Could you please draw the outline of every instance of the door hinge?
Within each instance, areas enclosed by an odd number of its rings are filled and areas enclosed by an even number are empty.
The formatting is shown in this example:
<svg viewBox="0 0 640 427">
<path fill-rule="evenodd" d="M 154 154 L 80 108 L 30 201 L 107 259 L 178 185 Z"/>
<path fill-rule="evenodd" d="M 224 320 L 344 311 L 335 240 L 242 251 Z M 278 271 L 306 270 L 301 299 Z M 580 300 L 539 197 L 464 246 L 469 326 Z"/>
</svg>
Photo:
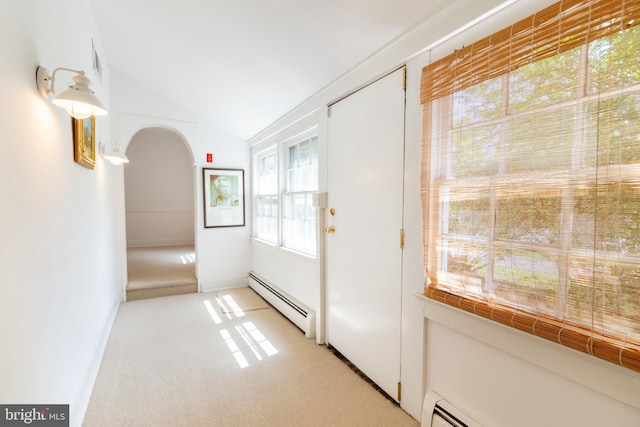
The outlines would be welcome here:
<svg viewBox="0 0 640 427">
<path fill-rule="evenodd" d="M 403 249 L 404 247 L 404 229 L 400 229 L 400 248 Z"/>
<path fill-rule="evenodd" d="M 402 80 L 403 90 L 405 90 L 406 92 L 407 84 L 407 70 L 406 65 L 403 69 L 403 76 Z"/>
<path fill-rule="evenodd" d="M 397 400 L 400 401 L 401 401 L 401 382 L 398 382 L 397 385 Z"/>
</svg>

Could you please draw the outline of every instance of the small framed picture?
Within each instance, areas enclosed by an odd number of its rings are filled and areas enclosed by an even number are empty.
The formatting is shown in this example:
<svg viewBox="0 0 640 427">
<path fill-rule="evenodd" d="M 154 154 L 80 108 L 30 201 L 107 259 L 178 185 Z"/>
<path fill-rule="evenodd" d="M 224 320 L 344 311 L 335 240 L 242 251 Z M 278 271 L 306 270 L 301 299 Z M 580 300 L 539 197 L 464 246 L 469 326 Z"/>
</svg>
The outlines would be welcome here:
<svg viewBox="0 0 640 427">
<path fill-rule="evenodd" d="M 74 156 L 75 162 L 89 169 L 94 169 L 96 156 L 95 141 L 95 117 L 93 116 L 83 119 L 78 119 L 72 118 L 73 134 Z"/>
<path fill-rule="evenodd" d="M 204 228 L 223 227 L 245 226 L 244 187 L 244 170 L 240 169 L 231 169 L 203 168 Z"/>
</svg>

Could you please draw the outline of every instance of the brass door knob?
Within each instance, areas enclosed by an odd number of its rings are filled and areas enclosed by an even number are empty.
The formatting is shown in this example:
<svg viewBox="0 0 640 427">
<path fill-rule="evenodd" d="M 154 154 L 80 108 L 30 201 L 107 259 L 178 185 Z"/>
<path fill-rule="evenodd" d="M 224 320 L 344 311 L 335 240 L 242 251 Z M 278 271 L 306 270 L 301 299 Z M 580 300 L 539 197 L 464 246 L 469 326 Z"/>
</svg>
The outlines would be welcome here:
<svg viewBox="0 0 640 427">
<path fill-rule="evenodd" d="M 325 228 L 325 232 L 328 234 L 334 234 L 335 232 L 335 227 L 333 226 L 328 226 Z"/>
</svg>

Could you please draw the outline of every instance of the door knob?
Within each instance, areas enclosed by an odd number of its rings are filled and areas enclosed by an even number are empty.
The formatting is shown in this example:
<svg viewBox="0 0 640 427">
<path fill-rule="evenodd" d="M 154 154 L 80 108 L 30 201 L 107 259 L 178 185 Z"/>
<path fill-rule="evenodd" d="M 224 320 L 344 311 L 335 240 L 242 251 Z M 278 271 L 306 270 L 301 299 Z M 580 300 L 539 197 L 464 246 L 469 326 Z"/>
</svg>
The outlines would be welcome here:
<svg viewBox="0 0 640 427">
<path fill-rule="evenodd" d="M 325 232 L 328 234 L 334 234 L 335 232 L 335 227 L 333 226 L 328 226 L 325 228 Z"/>
</svg>

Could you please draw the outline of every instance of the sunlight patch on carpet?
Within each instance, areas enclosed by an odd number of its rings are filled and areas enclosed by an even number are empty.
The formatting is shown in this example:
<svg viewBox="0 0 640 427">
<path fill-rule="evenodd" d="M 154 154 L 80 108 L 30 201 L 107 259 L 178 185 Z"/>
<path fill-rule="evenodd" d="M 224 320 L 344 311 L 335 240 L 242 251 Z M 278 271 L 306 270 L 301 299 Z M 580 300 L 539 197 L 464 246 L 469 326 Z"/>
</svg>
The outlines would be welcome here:
<svg viewBox="0 0 640 427">
<path fill-rule="evenodd" d="M 229 314 L 233 314 L 237 317 L 243 317 L 245 312 L 269 308 L 270 306 L 264 299 L 249 287 L 244 287 L 242 288 L 237 288 L 217 292 L 217 301 L 223 313 L 229 316 Z"/>
</svg>

